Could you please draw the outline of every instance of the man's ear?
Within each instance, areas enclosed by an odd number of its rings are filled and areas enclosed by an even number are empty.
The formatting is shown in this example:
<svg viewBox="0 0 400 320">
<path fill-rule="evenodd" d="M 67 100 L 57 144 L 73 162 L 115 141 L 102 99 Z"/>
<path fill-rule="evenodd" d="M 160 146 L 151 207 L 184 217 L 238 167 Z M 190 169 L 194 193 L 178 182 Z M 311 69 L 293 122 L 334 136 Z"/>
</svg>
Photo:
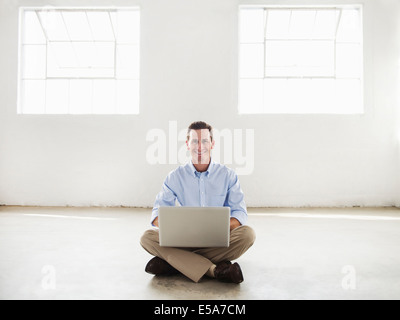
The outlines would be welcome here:
<svg viewBox="0 0 400 320">
<path fill-rule="evenodd" d="M 186 140 L 187 150 L 190 150 L 189 144 L 188 140 Z"/>
<path fill-rule="evenodd" d="M 212 140 L 211 149 L 213 149 L 215 145 L 215 140 Z"/>
</svg>

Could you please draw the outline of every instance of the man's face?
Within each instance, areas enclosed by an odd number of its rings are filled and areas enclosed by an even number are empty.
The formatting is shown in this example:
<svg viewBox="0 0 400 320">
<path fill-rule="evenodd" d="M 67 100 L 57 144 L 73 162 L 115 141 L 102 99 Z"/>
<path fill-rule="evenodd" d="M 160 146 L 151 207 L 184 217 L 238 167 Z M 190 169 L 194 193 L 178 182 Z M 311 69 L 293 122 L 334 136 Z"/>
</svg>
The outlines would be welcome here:
<svg viewBox="0 0 400 320">
<path fill-rule="evenodd" d="M 190 152 L 193 164 L 209 164 L 211 156 L 211 151 L 214 146 L 214 141 L 212 141 L 209 130 L 207 129 L 201 129 L 197 130 L 190 130 L 189 140 L 186 142 L 188 149 Z"/>
</svg>

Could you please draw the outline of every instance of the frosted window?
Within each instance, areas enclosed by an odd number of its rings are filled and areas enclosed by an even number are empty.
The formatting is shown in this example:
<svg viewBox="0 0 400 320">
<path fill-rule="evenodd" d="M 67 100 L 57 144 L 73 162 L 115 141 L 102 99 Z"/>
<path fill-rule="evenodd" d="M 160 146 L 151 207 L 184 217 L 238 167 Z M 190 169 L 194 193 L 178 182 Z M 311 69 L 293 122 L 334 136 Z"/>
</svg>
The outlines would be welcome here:
<svg viewBox="0 0 400 320">
<path fill-rule="evenodd" d="M 23 39 L 22 39 L 24 44 L 46 44 L 46 38 L 43 32 L 43 30 L 39 22 L 37 13 L 33 11 L 29 11 L 25 13 L 24 17 L 24 21 L 23 21 L 25 25 L 24 28 Z M 25 26 L 30 26 L 28 27 Z"/>
<path fill-rule="evenodd" d="M 139 110 L 139 83 L 140 21 L 139 10 L 133 8 L 91 9 L 44 9 L 21 8 L 20 66 L 19 85 L 20 89 L 18 112 L 25 114 L 35 113 L 56 114 L 137 114 Z"/>
<path fill-rule="evenodd" d="M 70 40 L 75 41 L 80 41 L 78 40 L 84 41 L 93 40 L 93 37 L 87 16 L 86 12 L 82 11 L 76 11 L 78 12 L 73 11 L 71 12 L 67 11 L 61 13 L 67 30 L 68 30 L 68 35 Z"/>
<path fill-rule="evenodd" d="M 240 55 L 241 65 L 240 63 L 241 68 L 240 72 L 243 78 L 264 78 L 264 44 L 243 44 L 241 47 Z"/>
<path fill-rule="evenodd" d="M 22 48 L 22 57 L 23 55 L 22 64 L 22 72 L 23 72 L 22 76 L 26 79 L 45 79 L 46 75 L 46 45 L 24 45 Z"/>
<path fill-rule="evenodd" d="M 265 74 L 268 76 L 280 76 L 284 77 L 289 76 L 297 76 L 301 77 L 314 76 L 333 76 L 334 74 L 335 55 L 334 44 L 332 41 L 320 41 L 316 42 L 310 41 L 271 41 L 273 42 L 266 41 L 266 67 Z"/>
<path fill-rule="evenodd" d="M 139 49 L 138 45 L 117 45 L 117 56 L 118 56 L 116 69 L 117 77 L 120 79 L 138 79 L 139 75 Z"/>
<path fill-rule="evenodd" d="M 69 80 L 62 80 L 58 79 L 56 80 L 50 80 L 46 81 L 46 113 L 53 114 L 64 114 L 68 113 L 69 91 Z"/>
<path fill-rule="evenodd" d="M 99 114 L 109 114 L 116 113 L 114 107 L 116 105 L 115 100 L 116 99 L 115 92 L 115 80 L 94 80 L 93 93 L 93 109 L 94 113 Z"/>
<path fill-rule="evenodd" d="M 240 82 L 240 89 L 241 87 L 239 98 L 239 102 L 240 106 L 245 105 L 249 108 L 246 110 L 250 113 L 261 113 L 263 109 L 263 79 L 242 79 Z"/>
<path fill-rule="evenodd" d="M 263 94 L 264 96 L 263 87 L 263 79 L 241 79 L 240 82 L 239 104 L 241 105 L 245 105 L 248 107 L 242 113 L 261 113 L 263 109 Z"/>
<path fill-rule="evenodd" d="M 87 12 L 87 16 L 91 29 L 92 35 L 95 41 L 114 41 L 114 35 L 112 26 L 110 22 L 111 20 L 109 13 L 105 12 Z"/>
<path fill-rule="evenodd" d="M 315 20 L 312 37 L 314 39 L 330 39 L 334 40 L 335 38 L 337 23 L 338 16 L 340 11 L 338 10 L 317 10 Z"/>
<path fill-rule="evenodd" d="M 33 114 L 41 114 L 45 113 L 45 105 L 46 101 L 45 97 L 46 93 L 46 80 L 27 80 L 22 83 L 21 90 L 21 94 L 20 99 L 26 113 Z"/>
<path fill-rule="evenodd" d="M 290 25 L 291 17 L 291 10 L 266 10 L 266 16 L 267 16 L 265 29 L 266 31 L 266 39 L 287 39 L 288 37 Z M 264 11 L 263 9 L 259 9 L 260 11 Z M 246 23 L 246 20 L 241 22 Z M 263 29 L 264 31 L 264 26 Z"/>
<path fill-rule="evenodd" d="M 291 15 L 289 30 L 290 37 L 294 39 L 310 39 L 312 36 L 315 20 L 316 14 L 316 10 L 292 10 Z"/>
<path fill-rule="evenodd" d="M 117 82 L 116 92 L 117 102 L 117 114 L 124 114 L 128 112 L 132 109 L 132 105 L 139 105 L 139 93 L 138 88 L 139 88 L 137 80 L 122 80 Z"/>
<path fill-rule="evenodd" d="M 93 80 L 82 80 L 76 79 L 78 80 L 71 80 L 69 89 L 70 109 L 71 114 L 92 114 L 92 100 Z"/>
<path fill-rule="evenodd" d="M 239 64 L 239 113 L 308 113 L 355 114 L 363 112 L 362 101 L 362 76 L 363 68 L 361 10 L 361 6 L 291 7 L 250 7 L 242 6 L 240 10 L 240 20 L 239 33 L 240 37 Z"/>
<path fill-rule="evenodd" d="M 240 18 L 244 23 L 240 23 L 240 38 L 242 43 L 258 43 L 256 42 L 263 43 L 264 41 L 264 14 L 263 10 L 254 10 L 248 9 L 250 10 L 242 10 L 240 13 Z"/>
<path fill-rule="evenodd" d="M 33 11 L 38 15 L 41 25 L 43 29 L 43 32 L 47 38 L 47 41 L 68 41 L 70 40 L 62 15 L 62 11 L 49 11 L 41 10 L 39 11 Z M 25 21 L 24 28 L 23 32 L 31 27 Z M 30 12 L 28 11 L 24 11 L 24 15 Z"/>
</svg>

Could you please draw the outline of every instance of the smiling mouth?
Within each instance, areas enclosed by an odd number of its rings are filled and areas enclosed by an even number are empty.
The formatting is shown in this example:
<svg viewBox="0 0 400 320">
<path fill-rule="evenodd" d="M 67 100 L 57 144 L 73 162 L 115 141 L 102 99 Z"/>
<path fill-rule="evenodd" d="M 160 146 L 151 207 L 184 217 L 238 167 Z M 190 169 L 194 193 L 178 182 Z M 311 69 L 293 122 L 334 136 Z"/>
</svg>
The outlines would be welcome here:
<svg viewBox="0 0 400 320">
<path fill-rule="evenodd" d="M 206 154 L 206 151 L 202 152 L 196 152 L 196 154 L 200 156 Z"/>
</svg>

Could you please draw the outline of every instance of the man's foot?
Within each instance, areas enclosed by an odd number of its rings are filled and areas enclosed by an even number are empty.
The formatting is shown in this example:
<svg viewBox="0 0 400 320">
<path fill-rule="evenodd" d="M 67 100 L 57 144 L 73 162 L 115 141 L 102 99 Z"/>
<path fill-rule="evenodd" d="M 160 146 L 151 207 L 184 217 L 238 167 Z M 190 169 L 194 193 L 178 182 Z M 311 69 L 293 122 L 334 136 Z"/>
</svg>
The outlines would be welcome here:
<svg viewBox="0 0 400 320">
<path fill-rule="evenodd" d="M 232 264 L 231 263 L 230 261 L 223 261 L 216 265 L 212 265 L 209 269 L 206 274 L 206 276 L 213 278 L 215 278 L 215 270 L 217 267 L 217 265 L 220 265 L 220 268 L 222 268 L 222 265 L 226 265 L 227 267 Z"/>
<path fill-rule="evenodd" d="M 215 278 L 222 282 L 226 282 L 238 284 L 244 281 L 243 275 L 240 267 L 238 263 L 230 264 L 227 263 L 227 262 L 223 262 L 218 264 L 214 271 Z"/>
<path fill-rule="evenodd" d="M 146 266 L 145 271 L 150 274 L 157 275 L 162 275 L 169 276 L 179 274 L 179 271 L 174 268 L 164 260 L 158 257 L 154 257 L 154 258 L 150 260 Z"/>
</svg>

